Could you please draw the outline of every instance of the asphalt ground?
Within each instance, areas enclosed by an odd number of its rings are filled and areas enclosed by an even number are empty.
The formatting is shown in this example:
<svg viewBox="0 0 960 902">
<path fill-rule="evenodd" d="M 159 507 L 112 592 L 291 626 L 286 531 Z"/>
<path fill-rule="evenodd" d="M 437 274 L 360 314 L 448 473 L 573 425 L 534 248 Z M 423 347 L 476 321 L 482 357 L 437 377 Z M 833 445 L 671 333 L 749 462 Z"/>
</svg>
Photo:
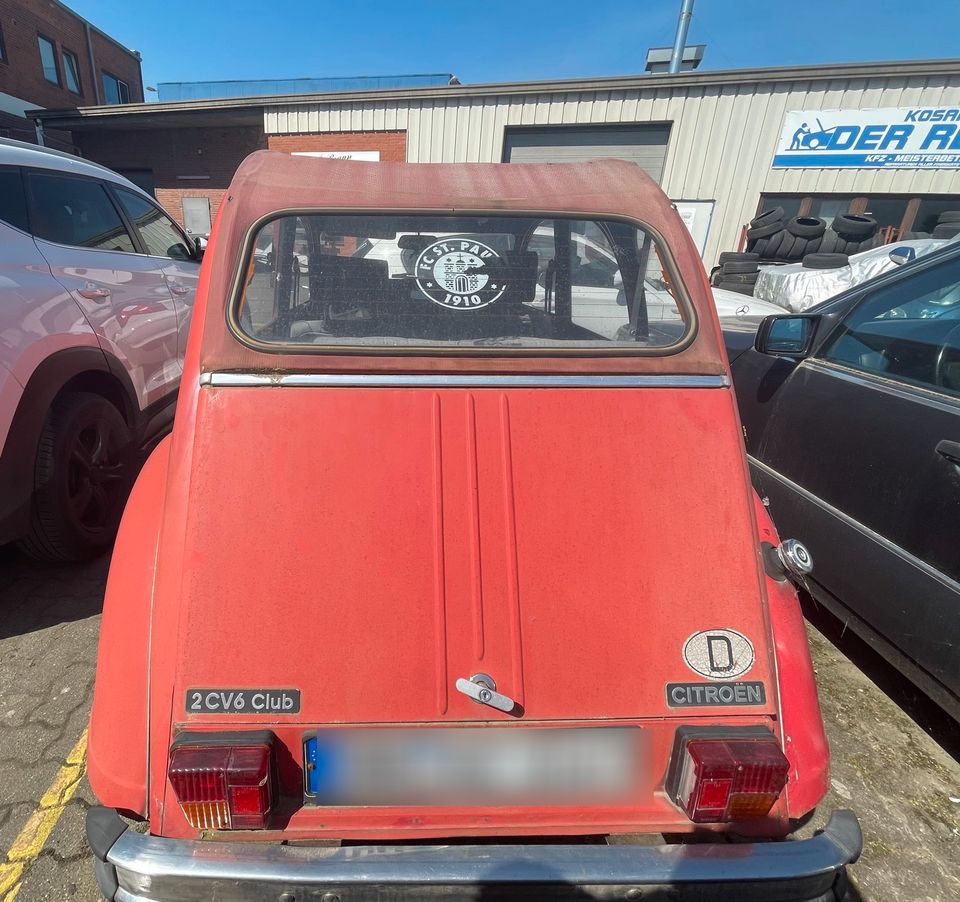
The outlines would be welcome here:
<svg viewBox="0 0 960 902">
<path fill-rule="evenodd" d="M 60 568 L 29 563 L 7 548 L 0 548 L 0 902 L 70 901 L 97 902 L 99 898 L 83 830 L 84 813 L 95 801 L 83 775 L 85 729 L 90 707 L 107 560 Z M 831 792 L 803 833 L 809 833 L 824 823 L 828 812 L 841 806 L 854 809 L 865 830 L 865 854 L 851 870 L 850 902 L 946 902 L 960 897 L 960 732 L 864 645 L 811 607 L 810 640 L 820 688 L 821 703 L 832 750 Z"/>
</svg>

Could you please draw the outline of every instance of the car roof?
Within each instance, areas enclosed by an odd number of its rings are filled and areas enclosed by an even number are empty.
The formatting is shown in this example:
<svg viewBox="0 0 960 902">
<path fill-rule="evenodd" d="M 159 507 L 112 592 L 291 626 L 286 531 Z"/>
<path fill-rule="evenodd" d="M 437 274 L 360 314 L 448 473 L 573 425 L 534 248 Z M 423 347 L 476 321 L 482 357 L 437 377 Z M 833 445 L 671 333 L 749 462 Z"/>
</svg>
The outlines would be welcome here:
<svg viewBox="0 0 960 902">
<path fill-rule="evenodd" d="M 575 163 L 425 163 L 371 162 L 304 157 L 264 149 L 248 156 L 238 169 L 220 207 L 212 241 L 203 263 L 211 278 L 194 311 L 193 332 L 200 331 L 200 367 L 210 371 L 256 367 L 306 372 L 322 367 L 324 372 L 374 370 L 387 372 L 476 371 L 575 371 L 598 373 L 652 372 L 727 375 L 721 337 L 700 256 L 685 224 L 660 187 L 636 163 L 609 159 Z M 676 270 L 680 285 L 695 310 L 698 322 L 689 342 L 679 349 L 644 356 L 619 347 L 602 354 L 590 349 L 570 349 L 561 354 L 509 354 L 486 353 L 438 353 L 434 348 L 355 350 L 306 352 L 301 349 L 266 350 L 242 344 L 231 332 L 223 308 L 234 300 L 242 273 L 237 269 L 258 229 L 279 215 L 326 214 L 431 216 L 470 215 L 513 218 L 605 218 L 649 225 Z M 222 309 L 204 311 L 204 300 Z"/>
<path fill-rule="evenodd" d="M 0 138 L 0 165 L 12 165 L 46 169 L 98 178 L 115 183 L 149 197 L 146 193 L 127 179 L 106 167 L 71 154 L 40 146 L 6 138 Z"/>
</svg>

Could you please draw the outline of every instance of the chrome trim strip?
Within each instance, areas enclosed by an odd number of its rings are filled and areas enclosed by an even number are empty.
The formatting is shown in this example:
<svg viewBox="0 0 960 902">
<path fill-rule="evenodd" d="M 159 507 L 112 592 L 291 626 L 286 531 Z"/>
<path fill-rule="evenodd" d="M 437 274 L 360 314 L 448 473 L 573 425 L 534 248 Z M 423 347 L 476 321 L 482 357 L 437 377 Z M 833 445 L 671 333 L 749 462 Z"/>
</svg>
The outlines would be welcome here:
<svg viewBox="0 0 960 902">
<path fill-rule="evenodd" d="M 809 369 L 826 373 L 851 383 L 874 389 L 889 395 L 921 404 L 950 413 L 960 413 L 960 398 L 953 402 L 948 395 L 941 395 L 931 388 L 898 382 L 878 374 L 868 373 L 825 360 L 809 358 L 800 365 Z"/>
<path fill-rule="evenodd" d="M 545 884 L 624 887 L 623 899 L 629 887 L 696 883 L 714 889 L 697 897 L 727 899 L 733 887 L 771 881 L 797 882 L 793 892 L 783 892 L 783 899 L 810 899 L 831 888 L 840 869 L 859 858 L 863 837 L 854 813 L 840 810 L 834 813 L 822 832 L 806 840 L 741 844 L 595 845 L 520 845 L 374 846 L 314 848 L 244 841 L 217 842 L 168 839 L 125 830 L 107 852 L 106 861 L 117 868 L 120 900 L 177 900 L 183 902 L 224 898 L 239 900 L 276 898 L 279 891 L 334 889 L 346 893 L 346 899 L 386 898 L 370 889 L 389 888 L 391 898 L 424 898 L 424 887 L 446 888 L 453 898 L 477 898 L 477 887 L 495 884 L 518 889 Z"/>
<path fill-rule="evenodd" d="M 303 387 L 310 386 L 343 387 L 519 388 L 540 387 L 569 388 L 725 388 L 731 385 L 726 375 L 671 375 L 649 374 L 625 375 L 579 375 L 557 374 L 515 375 L 491 374 L 401 374 L 279 373 L 204 372 L 200 377 L 200 385 L 214 387 Z"/>
<path fill-rule="evenodd" d="M 749 464 L 767 474 L 795 492 L 808 501 L 830 514 L 914 567 L 952 591 L 960 593 L 960 584 L 951 578 L 883 536 L 843 512 L 752 456 L 748 455 Z"/>
</svg>

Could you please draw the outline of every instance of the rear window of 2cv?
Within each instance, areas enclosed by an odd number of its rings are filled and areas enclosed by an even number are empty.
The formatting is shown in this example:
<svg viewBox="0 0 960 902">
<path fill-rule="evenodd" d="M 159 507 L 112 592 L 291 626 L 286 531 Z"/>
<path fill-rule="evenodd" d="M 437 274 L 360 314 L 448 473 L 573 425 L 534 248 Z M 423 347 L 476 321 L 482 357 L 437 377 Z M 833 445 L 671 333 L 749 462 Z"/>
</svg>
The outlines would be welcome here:
<svg viewBox="0 0 960 902">
<path fill-rule="evenodd" d="M 248 342 L 274 350 L 302 350 L 419 348 L 470 351 L 577 349 L 656 353 L 672 351 L 690 336 L 694 323 L 692 310 L 679 287 L 676 271 L 656 238 L 634 222 L 527 216 L 464 216 L 421 214 L 353 215 L 306 213 L 280 215 L 255 230 L 231 317 L 233 327 Z"/>
</svg>

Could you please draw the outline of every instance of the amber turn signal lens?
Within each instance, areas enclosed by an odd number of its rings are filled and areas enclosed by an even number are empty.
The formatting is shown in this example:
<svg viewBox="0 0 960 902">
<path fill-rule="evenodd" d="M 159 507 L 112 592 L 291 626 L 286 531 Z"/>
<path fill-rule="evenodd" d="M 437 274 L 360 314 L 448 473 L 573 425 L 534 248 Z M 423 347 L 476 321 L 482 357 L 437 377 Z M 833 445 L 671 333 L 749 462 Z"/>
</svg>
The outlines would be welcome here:
<svg viewBox="0 0 960 902">
<path fill-rule="evenodd" d="M 186 818 L 193 828 L 201 830 L 260 829 L 265 828 L 275 797 L 272 774 L 271 748 L 269 744 L 251 746 L 180 744 L 172 748 L 168 772 L 169 779 Z"/>
<path fill-rule="evenodd" d="M 766 816 L 778 798 L 787 781 L 789 763 L 772 733 L 768 738 L 691 738 L 680 748 L 682 758 L 675 800 L 694 823 L 741 821 Z"/>
</svg>

